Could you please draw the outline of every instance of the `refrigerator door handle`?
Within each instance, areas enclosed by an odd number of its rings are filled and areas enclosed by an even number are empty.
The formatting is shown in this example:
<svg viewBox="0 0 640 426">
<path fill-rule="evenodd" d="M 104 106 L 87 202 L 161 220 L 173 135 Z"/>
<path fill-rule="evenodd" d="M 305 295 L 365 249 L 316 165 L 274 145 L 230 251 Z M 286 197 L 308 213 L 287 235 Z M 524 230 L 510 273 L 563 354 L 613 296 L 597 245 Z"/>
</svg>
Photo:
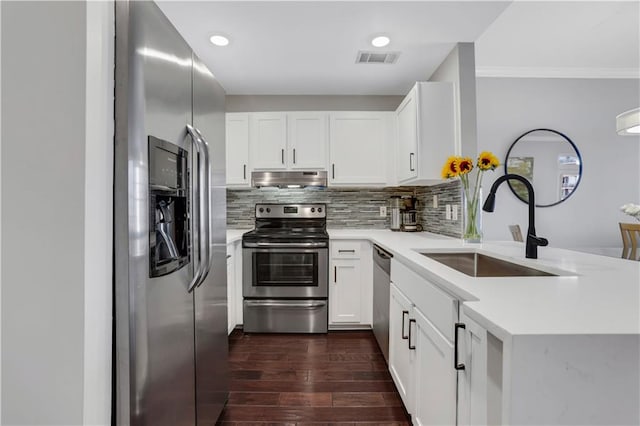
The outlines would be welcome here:
<svg viewBox="0 0 640 426">
<path fill-rule="evenodd" d="M 194 263 L 194 272 L 193 277 L 188 286 L 188 292 L 191 292 L 198 284 L 202 275 L 202 263 L 200 259 L 200 255 L 202 243 L 201 241 L 202 237 L 201 226 L 194 227 L 194 235 L 197 231 L 198 241 L 198 245 L 193 245 L 194 251 L 192 258 Z M 202 193 L 201 189 L 202 185 L 201 167 L 198 167 L 198 174 L 194 184 L 191 211 L 198 211 L 197 219 L 201 224 L 202 220 Z M 193 153 L 191 158 L 199 158 L 195 156 L 201 152 L 201 146 L 199 142 L 200 138 L 193 127 L 187 123 L 187 131 L 192 140 Z M 191 214 L 192 220 L 195 220 L 192 215 Z M 195 252 L 197 248 L 197 253 Z"/>
<path fill-rule="evenodd" d="M 212 261 L 210 248 L 211 244 L 210 225 L 211 221 L 210 194 L 210 168 L 209 147 L 201 132 L 197 128 L 193 128 L 198 136 L 197 142 L 200 144 L 200 152 L 204 161 L 200 171 L 202 180 L 201 191 L 201 229 L 206 237 L 204 241 L 205 255 L 201 259 L 202 267 L 199 281 L 196 285 L 198 288 L 204 281 L 210 271 Z"/>
</svg>

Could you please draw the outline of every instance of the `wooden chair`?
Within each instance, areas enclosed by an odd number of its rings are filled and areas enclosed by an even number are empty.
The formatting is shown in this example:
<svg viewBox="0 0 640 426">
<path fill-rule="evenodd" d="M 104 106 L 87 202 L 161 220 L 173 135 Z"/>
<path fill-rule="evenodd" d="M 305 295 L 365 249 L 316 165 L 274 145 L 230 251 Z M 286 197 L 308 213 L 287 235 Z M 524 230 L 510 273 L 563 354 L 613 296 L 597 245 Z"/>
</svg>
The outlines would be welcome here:
<svg viewBox="0 0 640 426">
<path fill-rule="evenodd" d="M 513 240 L 517 242 L 524 242 L 520 227 L 520 226 L 516 224 L 514 225 L 509 225 L 509 229 L 511 233 Z"/>
<path fill-rule="evenodd" d="M 624 223 L 619 223 L 621 233 L 623 242 L 623 247 L 622 258 L 626 259 L 635 260 L 640 260 L 639 253 L 638 249 L 640 244 L 640 224 Z"/>
</svg>

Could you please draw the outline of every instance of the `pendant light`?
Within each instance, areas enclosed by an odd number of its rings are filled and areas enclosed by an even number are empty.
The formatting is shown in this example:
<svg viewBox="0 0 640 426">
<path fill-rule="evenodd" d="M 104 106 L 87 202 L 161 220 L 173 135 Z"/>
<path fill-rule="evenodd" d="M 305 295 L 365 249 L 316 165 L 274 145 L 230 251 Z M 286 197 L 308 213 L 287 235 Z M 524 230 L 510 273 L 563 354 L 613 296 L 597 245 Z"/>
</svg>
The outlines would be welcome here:
<svg viewBox="0 0 640 426">
<path fill-rule="evenodd" d="M 625 112 L 621 114 L 616 117 L 616 130 L 619 135 L 640 135 L 640 108 L 636 108 Z"/>
</svg>

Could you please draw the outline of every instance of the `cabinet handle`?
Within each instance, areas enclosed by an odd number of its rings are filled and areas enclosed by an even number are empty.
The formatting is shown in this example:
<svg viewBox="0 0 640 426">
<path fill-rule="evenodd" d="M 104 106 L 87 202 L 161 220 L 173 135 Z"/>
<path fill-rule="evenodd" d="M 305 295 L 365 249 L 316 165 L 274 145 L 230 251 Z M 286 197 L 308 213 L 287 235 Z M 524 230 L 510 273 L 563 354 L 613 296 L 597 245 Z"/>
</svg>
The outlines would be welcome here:
<svg viewBox="0 0 640 426">
<path fill-rule="evenodd" d="M 334 266 L 334 283 L 337 283 L 337 266 Z"/>
<path fill-rule="evenodd" d="M 296 164 L 296 150 L 294 147 L 293 152 L 293 164 Z"/>
<path fill-rule="evenodd" d="M 281 160 L 282 164 L 285 164 L 284 155 L 284 149 L 281 149 Z"/>
<path fill-rule="evenodd" d="M 454 369 L 457 370 L 465 370 L 465 365 L 462 363 L 458 363 L 458 330 L 461 329 L 466 329 L 466 325 L 463 323 L 455 323 L 454 334 Z"/>
<path fill-rule="evenodd" d="M 413 158 L 415 154 L 414 153 L 410 153 L 409 160 L 410 171 L 415 171 L 413 164 Z"/>
<path fill-rule="evenodd" d="M 244 164 L 243 167 L 243 179 L 246 180 L 246 164 Z"/>
<path fill-rule="evenodd" d="M 404 340 L 408 339 L 408 335 L 407 337 L 404 332 L 405 328 L 405 315 L 409 315 L 409 311 L 403 310 L 402 313 L 402 325 L 401 336 Z"/>
<path fill-rule="evenodd" d="M 408 343 L 408 347 L 410 350 L 414 350 L 416 349 L 415 345 L 412 345 L 411 343 L 412 339 L 411 326 L 412 323 L 416 324 L 416 320 L 414 319 L 409 319 L 409 324 Z"/>
<path fill-rule="evenodd" d="M 335 179 L 335 165 L 333 162 L 332 167 L 332 179 Z"/>
<path fill-rule="evenodd" d="M 344 249 L 340 250 L 337 251 L 340 253 L 355 253 L 355 250 L 353 249 L 348 250 Z"/>
</svg>

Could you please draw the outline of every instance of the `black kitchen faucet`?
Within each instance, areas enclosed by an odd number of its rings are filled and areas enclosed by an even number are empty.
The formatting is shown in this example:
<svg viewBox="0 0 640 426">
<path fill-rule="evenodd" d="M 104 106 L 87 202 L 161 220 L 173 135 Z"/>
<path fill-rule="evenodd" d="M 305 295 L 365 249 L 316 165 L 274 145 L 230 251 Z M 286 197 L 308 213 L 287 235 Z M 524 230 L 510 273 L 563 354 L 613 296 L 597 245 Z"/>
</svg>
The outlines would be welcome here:
<svg viewBox="0 0 640 426">
<path fill-rule="evenodd" d="M 529 219 L 526 242 L 526 258 L 537 259 L 537 246 L 547 246 L 549 241 L 545 238 L 536 236 L 535 225 L 535 199 L 534 190 L 530 182 L 522 176 L 515 174 L 505 174 L 497 179 L 493 184 L 483 206 L 483 210 L 487 212 L 493 212 L 495 205 L 495 197 L 498 187 L 505 181 L 513 179 L 522 182 L 526 188 L 528 193 Z"/>
</svg>

